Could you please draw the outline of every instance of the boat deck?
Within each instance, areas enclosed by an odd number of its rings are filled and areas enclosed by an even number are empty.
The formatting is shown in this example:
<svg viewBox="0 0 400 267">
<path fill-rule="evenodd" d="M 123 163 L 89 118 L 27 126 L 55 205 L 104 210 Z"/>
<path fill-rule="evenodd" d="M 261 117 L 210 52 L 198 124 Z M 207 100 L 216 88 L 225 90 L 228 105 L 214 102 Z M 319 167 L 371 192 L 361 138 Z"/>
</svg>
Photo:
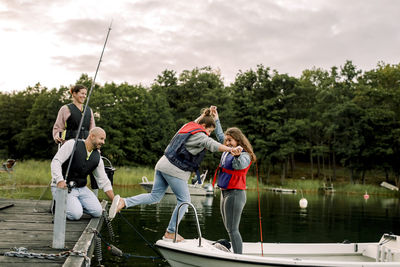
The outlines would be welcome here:
<svg viewBox="0 0 400 267">
<path fill-rule="evenodd" d="M 359 254 L 357 255 L 350 255 L 346 254 L 342 255 L 308 255 L 300 254 L 298 255 L 294 254 L 288 255 L 280 254 L 282 255 L 270 254 L 266 254 L 262 255 L 265 257 L 278 258 L 295 259 L 310 260 L 333 261 L 344 262 L 375 262 L 375 259 Z M 243 255 L 262 256 L 259 254 L 245 254 Z"/>
<path fill-rule="evenodd" d="M 0 266 L 30 266 L 39 264 L 43 267 L 62 266 L 84 266 L 85 262 L 85 258 L 81 256 L 69 256 L 65 258 L 57 257 L 56 259 L 17 257 L 4 256 L 4 253 L 11 251 L 12 248 L 25 248 L 30 252 L 34 253 L 57 254 L 64 251 L 79 251 L 86 252 L 89 258 L 92 256 L 94 248 L 93 242 L 94 238 L 93 232 L 84 230 L 93 228 L 100 230 L 103 222 L 103 218 L 92 218 L 85 214 L 82 219 L 78 221 L 67 221 L 65 237 L 65 249 L 52 249 L 53 233 L 53 225 L 52 221 L 53 217 L 50 211 L 51 200 L 41 200 L 38 202 L 34 200 L 6 199 L 0 199 Z M 108 201 L 104 201 L 101 203 L 104 209 Z"/>
</svg>

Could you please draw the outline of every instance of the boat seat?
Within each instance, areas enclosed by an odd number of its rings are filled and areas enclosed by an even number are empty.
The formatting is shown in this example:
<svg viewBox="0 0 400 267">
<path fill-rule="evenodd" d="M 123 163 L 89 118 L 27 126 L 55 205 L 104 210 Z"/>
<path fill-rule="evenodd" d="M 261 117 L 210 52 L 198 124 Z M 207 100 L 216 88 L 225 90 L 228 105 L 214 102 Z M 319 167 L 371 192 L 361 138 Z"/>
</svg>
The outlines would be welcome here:
<svg viewBox="0 0 400 267">
<path fill-rule="evenodd" d="M 5 162 L 4 162 L 0 168 L 0 172 L 2 173 L 6 173 L 6 177 L 7 175 L 9 182 L 10 180 L 13 186 L 15 185 L 15 181 L 13 178 L 13 173 L 14 169 L 13 169 L 16 163 L 16 160 L 14 159 L 9 159 Z M 5 179 L 1 179 L 2 177 L 1 178 L 0 176 L 0 180 L 7 180 Z M 3 182 L 4 181 L 0 181 L 1 183 L 2 184 Z"/>
<path fill-rule="evenodd" d="M 8 159 L 7 161 L 2 164 L 2 168 L 1 170 L 9 173 L 13 172 L 13 168 L 16 163 L 16 160 L 12 159 Z"/>
<path fill-rule="evenodd" d="M 375 259 L 376 259 L 377 255 L 377 245 L 368 245 L 366 249 L 362 252 L 362 255 L 368 257 Z"/>
<path fill-rule="evenodd" d="M 362 255 L 368 257 L 375 259 L 378 262 L 400 262 L 400 250 L 399 245 L 395 241 L 393 242 L 389 241 L 388 243 L 380 245 L 370 245 L 363 251 Z"/>
</svg>

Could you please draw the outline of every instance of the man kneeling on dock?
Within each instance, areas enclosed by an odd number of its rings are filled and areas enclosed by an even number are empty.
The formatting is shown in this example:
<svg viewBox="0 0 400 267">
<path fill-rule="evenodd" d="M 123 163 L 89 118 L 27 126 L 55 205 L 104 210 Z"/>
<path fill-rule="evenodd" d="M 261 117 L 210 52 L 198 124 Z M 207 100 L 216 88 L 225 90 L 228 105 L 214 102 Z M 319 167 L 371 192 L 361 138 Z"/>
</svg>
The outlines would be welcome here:
<svg viewBox="0 0 400 267">
<path fill-rule="evenodd" d="M 104 130 L 98 126 L 90 130 L 87 140 L 78 140 L 76 146 L 66 182 L 64 178 L 66 174 L 69 162 L 75 142 L 74 138 L 69 140 L 58 150 L 51 163 L 52 186 L 51 191 L 55 200 L 56 189 L 68 187 L 69 193 L 67 199 L 66 217 L 70 220 L 79 220 L 82 216 L 84 212 L 94 217 L 100 217 L 102 214 L 102 207 L 96 195 L 86 186 L 88 174 L 93 173 L 94 176 L 100 189 L 103 189 L 108 198 L 112 201 L 114 198 L 114 194 L 111 183 L 106 174 L 103 161 L 101 158 L 99 150 L 105 142 L 106 134 Z"/>
</svg>

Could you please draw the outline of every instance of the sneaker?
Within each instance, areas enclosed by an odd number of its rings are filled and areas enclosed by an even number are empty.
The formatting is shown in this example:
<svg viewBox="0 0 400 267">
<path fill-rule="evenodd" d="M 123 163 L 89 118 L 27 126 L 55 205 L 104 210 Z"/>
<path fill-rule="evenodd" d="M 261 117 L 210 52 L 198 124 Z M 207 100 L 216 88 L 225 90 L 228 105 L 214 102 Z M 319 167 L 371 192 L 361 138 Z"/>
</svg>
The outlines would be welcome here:
<svg viewBox="0 0 400 267">
<path fill-rule="evenodd" d="M 118 205 L 120 200 L 120 196 L 119 195 L 115 195 L 110 208 L 109 211 L 109 218 L 110 220 L 114 219 L 115 215 L 116 216 Z"/>
</svg>

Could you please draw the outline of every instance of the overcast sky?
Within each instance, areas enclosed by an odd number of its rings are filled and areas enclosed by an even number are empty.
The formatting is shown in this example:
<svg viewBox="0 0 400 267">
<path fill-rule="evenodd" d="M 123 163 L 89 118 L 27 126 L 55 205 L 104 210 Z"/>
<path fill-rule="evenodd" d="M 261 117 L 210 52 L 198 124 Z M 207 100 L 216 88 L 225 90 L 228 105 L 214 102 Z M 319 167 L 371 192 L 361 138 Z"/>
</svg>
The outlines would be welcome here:
<svg viewBox="0 0 400 267">
<path fill-rule="evenodd" d="M 0 0 L 0 91 L 23 90 L 39 82 L 49 88 L 72 85 L 84 72 L 93 78 L 110 22 L 114 22 L 96 82 L 103 84 L 109 82 L 150 85 L 163 70 L 172 69 L 179 73 L 199 67 L 210 66 L 214 69 L 219 69 L 226 85 L 233 81 L 238 72 L 256 68 L 258 64 L 298 77 L 303 70 L 318 67 L 325 69 L 343 65 L 347 59 L 364 71 L 375 68 L 379 61 L 391 64 L 400 64 L 400 0 L 228 0 L 224 1 L 204 0 L 150 0 L 134 1 L 86 0 L 82 1 L 60 0 Z"/>
</svg>

